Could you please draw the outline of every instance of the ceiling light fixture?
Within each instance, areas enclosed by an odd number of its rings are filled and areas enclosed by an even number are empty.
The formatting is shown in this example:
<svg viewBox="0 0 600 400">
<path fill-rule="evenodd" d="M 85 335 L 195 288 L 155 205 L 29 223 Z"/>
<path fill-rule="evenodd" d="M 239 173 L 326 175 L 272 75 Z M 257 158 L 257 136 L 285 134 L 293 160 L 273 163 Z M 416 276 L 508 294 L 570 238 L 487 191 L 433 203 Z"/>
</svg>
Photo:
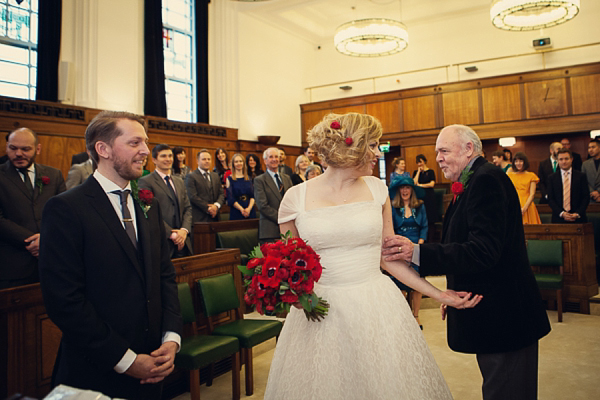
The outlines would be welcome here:
<svg viewBox="0 0 600 400">
<path fill-rule="evenodd" d="M 340 53 L 352 56 L 361 57 L 373 57 L 391 55 L 399 52 L 405 49 L 408 45 L 408 33 L 404 24 L 398 21 L 381 18 L 372 18 L 368 19 L 357 20 L 346 23 L 337 28 L 334 38 L 334 44 L 336 48 Z"/>
<path fill-rule="evenodd" d="M 502 137 L 504 138 L 499 138 L 499 145 L 502 147 L 511 147 L 515 145 L 516 143 L 516 138 L 514 137 Z"/>
<path fill-rule="evenodd" d="M 499 29 L 515 31 L 525 31 L 546 28 L 567 22 L 573 18 L 579 13 L 580 7 L 580 0 L 493 0 L 490 11 L 490 15 L 493 25 Z"/>
</svg>

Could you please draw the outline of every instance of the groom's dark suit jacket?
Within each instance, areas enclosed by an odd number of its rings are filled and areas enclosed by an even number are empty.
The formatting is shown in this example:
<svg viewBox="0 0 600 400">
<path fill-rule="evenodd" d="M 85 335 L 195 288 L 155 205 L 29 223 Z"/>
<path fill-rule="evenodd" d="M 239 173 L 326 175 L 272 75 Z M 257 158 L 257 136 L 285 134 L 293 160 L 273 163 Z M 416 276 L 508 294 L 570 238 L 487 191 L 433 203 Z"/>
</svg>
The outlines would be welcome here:
<svg viewBox="0 0 600 400">
<path fill-rule="evenodd" d="M 170 257 L 164 226 L 158 202 L 154 200 L 146 218 L 139 205 L 135 203 L 138 239 L 137 251 L 132 243 L 110 201 L 95 177 L 91 175 L 84 183 L 50 200 L 44 209 L 40 255 L 40 282 L 48 315 L 63 333 L 61 344 L 55 367 L 54 383 L 101 391 L 111 397 L 128 398 L 139 398 L 140 381 L 123 374 L 117 374 L 113 369 L 129 348 L 138 353 L 148 354 L 161 346 L 163 332 L 170 331 L 181 334 L 182 327 L 174 270 Z"/>
<path fill-rule="evenodd" d="M 466 291 L 483 295 L 481 303 L 472 309 L 460 310 L 449 307 L 447 327 L 449 347 L 458 352 L 483 354 L 514 351 L 530 345 L 550 331 L 550 326 L 537 285 L 528 261 L 519 199 L 513 184 L 503 171 L 479 157 L 472 166 L 473 173 L 462 195 L 448 208 L 443 223 L 442 243 L 424 244 L 420 246 L 420 271 L 422 276 L 435 275 L 447 275 L 448 288 L 459 291 Z"/>
</svg>

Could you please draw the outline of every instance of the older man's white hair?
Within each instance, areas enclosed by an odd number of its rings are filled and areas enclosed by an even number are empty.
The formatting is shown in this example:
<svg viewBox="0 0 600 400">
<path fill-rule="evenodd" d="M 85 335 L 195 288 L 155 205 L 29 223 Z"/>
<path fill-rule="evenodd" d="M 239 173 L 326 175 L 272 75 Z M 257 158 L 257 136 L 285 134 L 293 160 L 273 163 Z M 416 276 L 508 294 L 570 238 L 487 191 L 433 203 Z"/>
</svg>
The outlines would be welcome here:
<svg viewBox="0 0 600 400">
<path fill-rule="evenodd" d="M 279 149 L 274 147 L 269 147 L 271 148 L 267 148 L 263 153 L 263 160 L 267 160 L 269 152 L 273 151 L 276 152 L 277 155 L 279 155 Z"/>
<path fill-rule="evenodd" d="M 452 130 L 456 133 L 463 148 L 463 150 L 466 150 L 466 147 L 469 142 L 473 144 L 474 152 L 473 156 L 482 154 L 482 144 L 480 139 L 474 130 L 469 127 L 464 125 L 455 124 L 447 126 L 442 130 Z"/>
</svg>

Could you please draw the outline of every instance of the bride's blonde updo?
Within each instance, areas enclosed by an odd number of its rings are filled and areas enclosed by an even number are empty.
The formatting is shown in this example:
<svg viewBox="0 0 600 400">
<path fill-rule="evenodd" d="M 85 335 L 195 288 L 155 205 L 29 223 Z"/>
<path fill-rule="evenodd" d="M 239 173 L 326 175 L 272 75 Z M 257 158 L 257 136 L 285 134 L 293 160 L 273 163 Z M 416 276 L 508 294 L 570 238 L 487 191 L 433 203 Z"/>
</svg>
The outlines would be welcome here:
<svg viewBox="0 0 600 400">
<path fill-rule="evenodd" d="M 375 118 L 369 115 L 357 113 L 337 114 L 331 114 L 327 115 L 315 126 L 308 132 L 307 139 L 310 147 L 330 166 L 339 168 L 356 167 L 361 166 L 367 159 L 368 146 L 369 142 L 379 139 L 382 135 L 382 128 L 380 122 Z"/>
</svg>

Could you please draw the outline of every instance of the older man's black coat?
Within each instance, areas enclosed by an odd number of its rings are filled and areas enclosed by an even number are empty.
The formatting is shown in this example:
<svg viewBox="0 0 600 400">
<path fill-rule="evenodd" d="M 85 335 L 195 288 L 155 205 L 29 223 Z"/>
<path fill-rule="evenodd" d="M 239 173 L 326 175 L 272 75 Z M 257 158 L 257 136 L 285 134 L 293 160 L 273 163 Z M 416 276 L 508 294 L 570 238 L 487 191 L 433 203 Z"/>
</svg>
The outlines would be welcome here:
<svg viewBox="0 0 600 400">
<path fill-rule="evenodd" d="M 448 307 L 448 341 L 450 348 L 458 352 L 484 354 L 513 351 L 529 346 L 550 331 L 550 326 L 527 256 L 520 204 L 515 188 L 505 173 L 482 158 L 478 158 L 471 169 L 473 173 L 463 193 L 447 210 L 443 224 L 442 244 L 424 244 L 420 246 L 420 271 L 423 276 L 434 275 L 447 275 L 448 288 L 459 291 L 466 291 L 483 295 L 482 302 L 473 309 L 459 310 Z"/>
<path fill-rule="evenodd" d="M 113 369 L 129 348 L 139 354 L 148 354 L 160 347 L 164 332 L 169 331 L 181 334 L 182 326 L 174 271 L 158 202 L 154 199 L 146 218 L 140 206 L 135 203 L 138 243 L 136 250 L 106 194 L 96 179 L 92 175 L 83 184 L 49 200 L 43 212 L 40 258 L 40 280 L 46 308 L 51 319 L 61 330 L 63 335 L 55 367 L 55 384 L 63 384 L 103 392 L 111 397 L 128 398 L 148 398 L 138 394 L 142 388 L 139 381 L 124 374 L 117 374 Z"/>
</svg>

